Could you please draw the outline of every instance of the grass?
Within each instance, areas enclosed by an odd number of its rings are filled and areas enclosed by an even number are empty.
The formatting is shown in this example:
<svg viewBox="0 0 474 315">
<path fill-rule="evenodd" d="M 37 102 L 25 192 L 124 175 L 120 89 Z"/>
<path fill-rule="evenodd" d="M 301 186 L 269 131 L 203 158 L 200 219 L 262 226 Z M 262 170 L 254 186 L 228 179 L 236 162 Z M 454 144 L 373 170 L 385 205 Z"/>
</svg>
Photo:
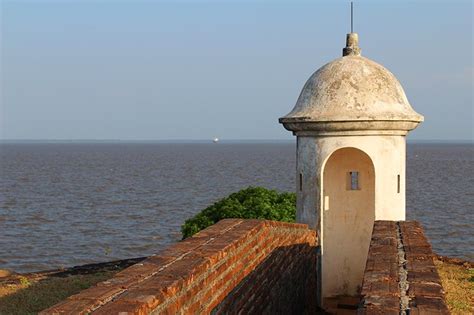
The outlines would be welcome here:
<svg viewBox="0 0 474 315">
<path fill-rule="evenodd" d="M 35 314 L 54 305 L 70 296 L 75 294 L 100 282 L 111 278 L 118 272 L 138 262 L 142 261 L 145 257 L 136 258 L 81 266 L 71 268 L 64 270 L 60 270 L 27 274 L 14 274 L 4 278 L 0 278 L 0 315 L 16 315 Z"/>
<path fill-rule="evenodd" d="M 24 276 L 20 276 L 17 283 L 4 284 L 0 285 L 0 314 L 16 314 L 20 315 L 29 314 L 35 314 L 63 300 L 68 297 L 81 291 L 101 281 L 108 279 L 114 275 L 115 271 L 106 271 L 92 274 L 80 275 L 72 275 L 64 277 L 29 278 Z"/>
<path fill-rule="evenodd" d="M 443 257 L 435 260 L 435 264 L 438 270 L 446 296 L 446 301 L 452 315 L 465 314 L 474 314 L 474 269 L 471 263 L 463 263 L 459 261 Z"/>
<path fill-rule="evenodd" d="M 0 278 L 0 315 L 15 315 L 36 314 L 40 311 L 50 307 L 66 298 L 100 282 L 110 278 L 119 271 L 144 258 L 86 266 L 64 272 L 30 274 L 26 275 L 15 275 L 4 279 Z M 440 256 L 435 262 L 446 294 L 446 300 L 450 310 L 453 315 L 474 313 L 474 271 L 473 264 Z"/>
</svg>

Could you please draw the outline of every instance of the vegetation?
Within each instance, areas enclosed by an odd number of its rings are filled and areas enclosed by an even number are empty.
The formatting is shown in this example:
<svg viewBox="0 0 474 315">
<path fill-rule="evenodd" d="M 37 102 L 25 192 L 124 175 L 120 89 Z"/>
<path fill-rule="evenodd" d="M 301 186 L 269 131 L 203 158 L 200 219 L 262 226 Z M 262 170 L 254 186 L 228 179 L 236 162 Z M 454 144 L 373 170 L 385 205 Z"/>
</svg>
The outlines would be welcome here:
<svg viewBox="0 0 474 315">
<path fill-rule="evenodd" d="M 446 296 L 446 301 L 452 315 L 470 314 L 474 314 L 474 269 L 472 263 L 459 261 L 456 259 L 452 259 L 444 257 L 439 257 L 435 262 Z"/>
<path fill-rule="evenodd" d="M 217 202 L 203 210 L 195 216 L 190 219 L 186 220 L 181 229 L 182 233 L 184 239 L 217 222 L 222 219 L 227 218 L 260 219 L 264 219 L 288 222 L 294 222 L 296 210 L 296 195 L 293 193 L 280 193 L 275 190 L 270 190 L 260 187 L 249 187 L 232 194 Z"/>
<path fill-rule="evenodd" d="M 22 274 L 4 272 L 3 275 L 0 271 L 0 314 L 19 314 L 35 314 L 56 304 L 70 296 L 78 293 L 83 290 L 92 286 L 99 282 L 104 281 L 112 277 L 118 272 L 128 267 L 145 259 L 145 257 L 85 265 L 61 270 Z"/>
<path fill-rule="evenodd" d="M 50 307 L 72 295 L 77 293 L 101 281 L 108 279 L 114 275 L 118 271 L 104 271 L 88 274 L 71 275 L 64 277 L 48 276 L 44 277 L 34 277 L 30 278 L 21 275 L 16 281 L 9 283 L 0 283 L 0 314 L 22 315 L 27 314 L 36 314 L 40 311 Z"/>
</svg>

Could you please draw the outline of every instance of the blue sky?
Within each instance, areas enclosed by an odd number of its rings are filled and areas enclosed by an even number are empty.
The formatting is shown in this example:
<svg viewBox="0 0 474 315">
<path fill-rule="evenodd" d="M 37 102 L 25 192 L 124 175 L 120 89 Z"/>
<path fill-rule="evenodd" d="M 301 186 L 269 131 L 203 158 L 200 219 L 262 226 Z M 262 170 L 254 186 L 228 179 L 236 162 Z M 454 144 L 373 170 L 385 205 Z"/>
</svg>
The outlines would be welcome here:
<svg viewBox="0 0 474 315">
<path fill-rule="evenodd" d="M 223 139 L 291 139 L 291 135 L 276 120 L 291 110 L 307 78 L 320 66 L 340 56 L 349 27 L 349 1 L 343 1 L 28 1 L 3 1 L 1 5 L 1 86 L 0 139 L 122 139 L 126 140 L 179 139 L 209 139 L 217 136 Z M 471 1 L 356 1 L 354 27 L 359 34 L 362 54 L 384 65 L 399 78 L 413 107 L 425 117 L 425 122 L 409 136 L 413 140 L 473 140 L 473 45 L 472 28 L 473 10 Z"/>
</svg>

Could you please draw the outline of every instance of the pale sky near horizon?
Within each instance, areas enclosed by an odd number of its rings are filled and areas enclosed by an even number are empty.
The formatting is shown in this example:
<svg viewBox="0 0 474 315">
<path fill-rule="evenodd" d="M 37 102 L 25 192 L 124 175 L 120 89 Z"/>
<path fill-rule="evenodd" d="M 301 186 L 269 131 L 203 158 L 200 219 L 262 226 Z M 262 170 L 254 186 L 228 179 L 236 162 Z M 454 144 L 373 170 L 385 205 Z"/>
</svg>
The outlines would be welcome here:
<svg viewBox="0 0 474 315">
<path fill-rule="evenodd" d="M 292 109 L 306 80 L 319 67 L 340 56 L 349 27 L 349 1 L 99 1 L 1 1 L 0 111 L 0 139 L 121 139 L 125 140 L 204 139 L 289 139 L 294 137 L 276 121 Z M 397 76 L 415 110 L 425 116 L 425 122 L 409 135 L 411 140 L 473 140 L 473 5 L 471 1 L 362 1 L 355 1 L 354 29 L 358 32 L 363 55 L 384 65 Z"/>
</svg>

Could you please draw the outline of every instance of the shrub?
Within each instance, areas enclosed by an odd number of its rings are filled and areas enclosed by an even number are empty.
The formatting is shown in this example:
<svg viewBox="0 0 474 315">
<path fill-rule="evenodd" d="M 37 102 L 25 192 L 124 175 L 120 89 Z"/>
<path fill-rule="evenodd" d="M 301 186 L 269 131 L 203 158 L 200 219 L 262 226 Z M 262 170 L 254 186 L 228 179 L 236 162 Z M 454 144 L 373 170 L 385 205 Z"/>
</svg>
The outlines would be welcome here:
<svg viewBox="0 0 474 315">
<path fill-rule="evenodd" d="M 290 222 L 295 222 L 296 204 L 296 195 L 293 193 L 280 193 L 275 190 L 271 190 L 260 187 L 250 187 L 236 192 L 206 208 L 193 217 L 185 221 L 181 228 L 183 239 L 189 237 L 203 229 L 218 222 L 220 220 L 226 218 L 263 219 Z"/>
</svg>

